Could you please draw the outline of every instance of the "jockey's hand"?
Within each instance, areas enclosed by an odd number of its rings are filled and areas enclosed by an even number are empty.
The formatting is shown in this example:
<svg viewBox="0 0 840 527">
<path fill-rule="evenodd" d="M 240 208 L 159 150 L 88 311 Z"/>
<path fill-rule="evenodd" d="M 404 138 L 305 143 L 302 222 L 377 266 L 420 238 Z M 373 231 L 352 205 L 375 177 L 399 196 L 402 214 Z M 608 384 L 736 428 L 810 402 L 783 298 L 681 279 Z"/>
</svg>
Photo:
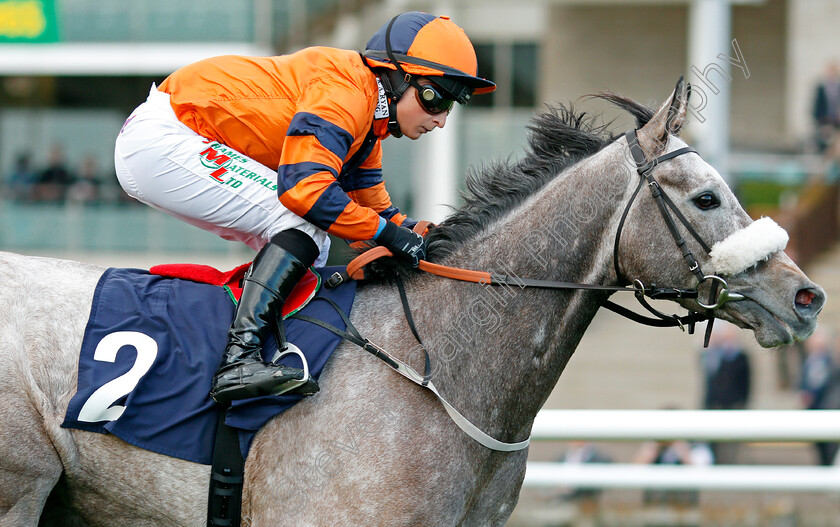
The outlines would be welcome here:
<svg viewBox="0 0 840 527">
<path fill-rule="evenodd" d="M 425 259 L 426 253 L 425 241 L 422 236 L 405 227 L 400 226 L 395 223 L 388 221 L 376 239 L 377 243 L 390 249 L 396 256 L 404 259 L 410 262 L 414 268 L 418 268 L 420 259 Z"/>
</svg>

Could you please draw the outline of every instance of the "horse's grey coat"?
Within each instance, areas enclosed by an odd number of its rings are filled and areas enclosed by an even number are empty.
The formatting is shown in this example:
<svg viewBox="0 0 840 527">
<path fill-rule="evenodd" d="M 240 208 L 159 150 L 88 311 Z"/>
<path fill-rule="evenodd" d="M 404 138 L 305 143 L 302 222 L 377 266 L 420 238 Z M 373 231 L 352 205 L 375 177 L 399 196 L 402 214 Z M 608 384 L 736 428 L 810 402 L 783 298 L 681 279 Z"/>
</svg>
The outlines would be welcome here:
<svg viewBox="0 0 840 527">
<path fill-rule="evenodd" d="M 346 343 L 338 349 L 321 377 L 321 392 L 268 423 L 257 436 L 247 462 L 242 525 L 385 525 L 464 526 L 504 525 L 517 501 L 528 452 L 498 453 L 479 446 L 456 427 L 433 396 L 387 369 L 380 361 Z M 53 487 L 44 514 L 45 525 L 197 527 L 204 525 L 209 468 L 130 447 L 115 437 L 59 428 L 77 381 L 77 355 L 96 281 L 104 270 L 92 266 L 4 253 L 0 255 L 2 309 L 0 323 L 0 526 L 36 526 Z M 424 276 L 408 280 L 408 294 L 418 327 L 434 357 L 436 386 L 467 418 L 501 441 L 519 441 L 528 436 L 534 420 L 606 294 L 598 292 L 550 292 L 512 287 L 497 289 Z M 550 160 L 542 165 L 562 171 L 471 226 L 458 213 L 434 235 L 438 258 L 447 264 L 526 277 L 608 284 L 617 283 L 612 265 L 613 243 L 619 216 L 638 180 L 624 140 L 596 144 L 590 157 Z M 750 299 L 725 306 L 717 315 L 753 330 L 761 345 L 771 346 L 810 335 L 825 295 L 782 253 L 728 280 L 733 289 Z M 714 169 L 691 153 L 658 166 L 654 175 L 711 245 L 751 222 Z M 690 288 L 695 283 L 646 190 L 629 213 L 620 248 L 622 274 L 646 282 Z M 361 287 L 352 314 L 353 323 L 371 340 L 421 368 L 421 356 L 402 315 L 396 290 L 386 283 Z M 685 145 L 664 128 L 678 132 L 685 114 L 685 86 L 680 83 L 673 97 L 655 114 L 639 114 L 648 124 L 638 132 L 649 158 Z M 718 208 L 702 212 L 691 199 L 709 190 L 723 202 Z M 810 307 L 794 303 L 802 288 L 817 294 Z M 692 240 L 692 249 L 706 267 L 709 259 Z M 533 149 L 530 156 L 565 155 Z"/>
</svg>

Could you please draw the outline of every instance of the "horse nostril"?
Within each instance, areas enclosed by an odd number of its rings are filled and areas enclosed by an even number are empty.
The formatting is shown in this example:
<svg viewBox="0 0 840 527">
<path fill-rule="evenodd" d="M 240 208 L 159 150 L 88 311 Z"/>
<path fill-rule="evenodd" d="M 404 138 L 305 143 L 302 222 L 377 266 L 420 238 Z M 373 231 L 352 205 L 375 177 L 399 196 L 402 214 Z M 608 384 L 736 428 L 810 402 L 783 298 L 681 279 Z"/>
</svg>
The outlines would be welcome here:
<svg viewBox="0 0 840 527">
<path fill-rule="evenodd" d="M 825 295 L 821 288 L 817 287 L 813 288 L 804 288 L 799 290 L 795 296 L 795 308 L 800 314 L 810 318 L 816 316 L 823 308 L 825 301 Z"/>
<path fill-rule="evenodd" d="M 798 307 L 809 307 L 817 294 L 810 290 L 806 289 L 803 289 L 798 291 L 795 298 L 795 302 Z"/>
</svg>

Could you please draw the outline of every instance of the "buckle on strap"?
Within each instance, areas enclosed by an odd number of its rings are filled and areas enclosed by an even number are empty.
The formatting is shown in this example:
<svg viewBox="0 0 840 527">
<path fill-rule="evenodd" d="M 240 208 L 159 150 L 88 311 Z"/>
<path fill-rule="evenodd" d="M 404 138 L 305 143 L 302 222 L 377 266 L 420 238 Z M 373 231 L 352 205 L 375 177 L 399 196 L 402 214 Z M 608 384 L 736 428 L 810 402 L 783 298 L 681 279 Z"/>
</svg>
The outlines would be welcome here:
<svg viewBox="0 0 840 527">
<path fill-rule="evenodd" d="M 344 273 L 336 271 L 327 280 L 325 284 L 327 288 L 331 289 L 336 287 L 340 285 L 344 282 L 350 277 Z"/>
</svg>

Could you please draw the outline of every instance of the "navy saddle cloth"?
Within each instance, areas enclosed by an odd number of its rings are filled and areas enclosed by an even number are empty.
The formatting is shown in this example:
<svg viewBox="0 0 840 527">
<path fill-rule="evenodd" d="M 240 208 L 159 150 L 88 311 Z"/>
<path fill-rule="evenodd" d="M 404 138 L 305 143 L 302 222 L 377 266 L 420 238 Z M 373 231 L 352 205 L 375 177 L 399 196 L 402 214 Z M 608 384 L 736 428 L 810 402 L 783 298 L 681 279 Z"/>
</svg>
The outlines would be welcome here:
<svg viewBox="0 0 840 527">
<path fill-rule="evenodd" d="M 235 306 L 228 292 L 222 287 L 150 274 L 144 270 L 111 268 L 104 273 L 97 285 L 80 353 L 78 388 L 68 407 L 62 427 L 112 434 L 129 443 L 148 450 L 202 464 L 211 464 L 219 410 L 208 394 L 212 377 L 220 364 Z M 234 402 L 227 414 L 226 423 L 239 431 L 242 454 L 246 456 L 254 435 L 266 421 L 303 399 L 299 394 L 263 397 Z M 287 339 L 299 347 L 307 359 L 311 375 L 317 379 L 341 338 L 329 331 L 303 320 L 287 319 L 285 323 Z M 341 329 L 346 327 L 331 304 L 318 298 L 328 298 L 349 314 L 355 293 L 355 282 L 350 282 L 334 289 L 323 288 L 300 313 L 319 319 Z M 277 349 L 273 336 L 266 341 L 263 356 L 271 359 Z M 303 364 L 295 354 L 282 359 L 285 365 L 301 368 Z M 325 281 L 337 268 L 316 269 Z"/>
</svg>

